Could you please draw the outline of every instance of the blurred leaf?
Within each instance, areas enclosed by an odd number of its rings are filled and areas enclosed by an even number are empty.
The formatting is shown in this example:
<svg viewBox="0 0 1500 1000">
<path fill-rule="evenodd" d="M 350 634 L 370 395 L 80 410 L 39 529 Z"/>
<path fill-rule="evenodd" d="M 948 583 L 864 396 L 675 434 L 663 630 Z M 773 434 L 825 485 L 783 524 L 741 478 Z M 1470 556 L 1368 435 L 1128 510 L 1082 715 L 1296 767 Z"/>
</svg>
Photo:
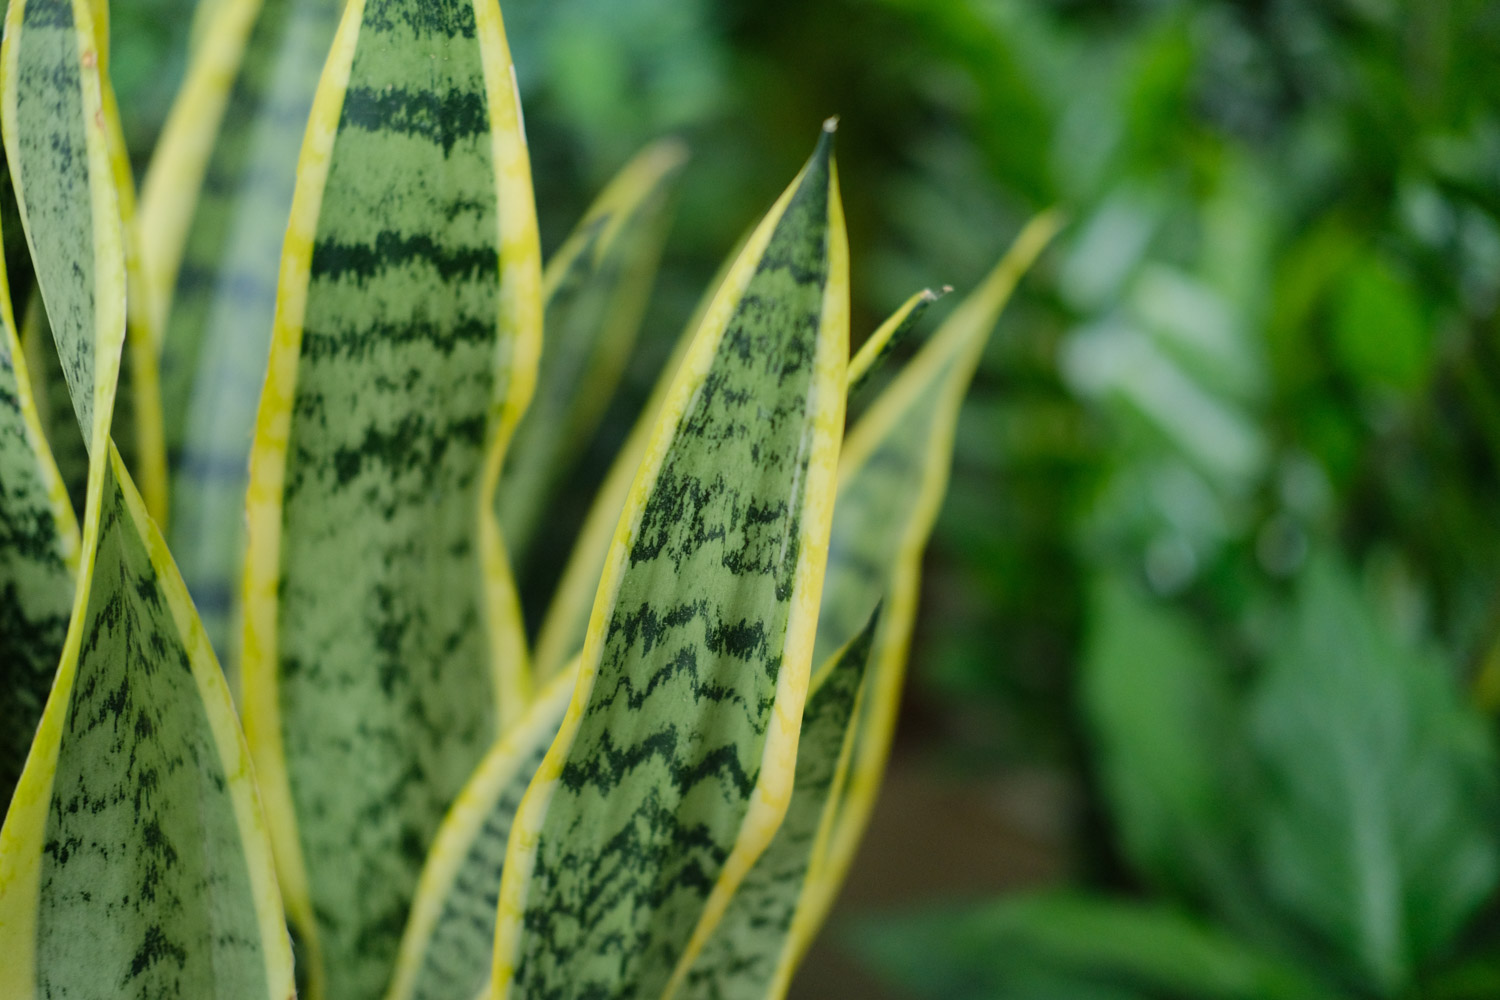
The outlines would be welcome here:
<svg viewBox="0 0 1500 1000">
<path fill-rule="evenodd" d="M 1196 1000 L 1315 1000 L 1339 996 L 1324 984 L 1168 908 L 1092 900 L 1068 895 L 1018 896 L 990 904 L 861 921 L 850 941 L 864 960 L 915 996 L 959 1000 L 1089 1000 L 1192 998 Z"/>
<path fill-rule="evenodd" d="M 1495 752 L 1481 716 L 1459 698 L 1444 664 L 1428 652 L 1406 646 L 1366 602 L 1343 571 L 1327 561 L 1315 560 L 1303 578 L 1282 644 L 1253 700 L 1252 739 L 1266 784 L 1258 811 L 1259 862 L 1268 890 L 1284 910 L 1355 967 L 1385 996 L 1408 987 L 1423 964 L 1441 953 L 1496 886 L 1497 865 Z"/>
<path fill-rule="evenodd" d="M 1366 388 L 1388 388 L 1410 395 L 1421 389 L 1428 379 L 1432 362 L 1431 337 L 1417 295 L 1409 281 L 1402 278 L 1381 255 L 1369 254 L 1358 258 L 1339 284 L 1333 332 L 1338 358 L 1347 371 Z"/>
</svg>

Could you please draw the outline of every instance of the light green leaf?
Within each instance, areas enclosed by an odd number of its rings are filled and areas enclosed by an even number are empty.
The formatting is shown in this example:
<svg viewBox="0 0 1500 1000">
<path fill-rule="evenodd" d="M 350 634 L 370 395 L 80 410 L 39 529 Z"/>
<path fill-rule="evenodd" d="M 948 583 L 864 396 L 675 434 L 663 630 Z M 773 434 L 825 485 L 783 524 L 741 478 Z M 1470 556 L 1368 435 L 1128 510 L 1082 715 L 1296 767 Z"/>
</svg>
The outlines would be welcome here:
<svg viewBox="0 0 1500 1000">
<path fill-rule="evenodd" d="M 76 519 L 84 513 L 89 459 L 86 443 L 77 423 L 70 392 L 57 353 L 57 346 L 50 329 L 40 295 L 32 294 L 28 300 L 20 333 L 21 350 L 33 389 L 33 399 L 39 422 L 56 464 Z"/>
<path fill-rule="evenodd" d="M 494 979 L 496 996 L 571 995 L 651 996 L 677 986 L 738 885 L 772 837 L 787 808 L 810 664 L 844 410 L 848 325 L 847 245 L 828 131 L 811 161 L 762 223 L 720 289 L 677 375 L 616 531 L 582 653 L 578 685 L 563 726 L 525 798 L 513 828 L 501 890 Z"/>
<path fill-rule="evenodd" d="M 888 386 L 849 433 L 839 472 L 838 498 L 818 628 L 816 655 L 827 656 L 856 635 L 879 600 L 886 603 L 872 658 L 870 689 L 861 711 L 849 781 L 841 797 L 826 863 L 820 862 L 808 884 L 794 947 L 799 956 L 828 912 L 857 849 L 878 792 L 893 733 L 920 588 L 921 557 L 946 490 L 959 409 L 991 331 L 1017 282 L 1056 233 L 1061 218 L 1049 211 L 1030 222 L 981 286 L 958 306 L 935 335 Z"/>
<path fill-rule="evenodd" d="M 534 381 L 541 318 L 540 267 L 528 161 L 499 9 L 489 0 L 352 0 L 343 17 L 313 105 L 287 233 L 268 374 L 252 449 L 244 607 L 244 717 L 272 824 L 286 905 L 306 950 L 310 998 L 376 996 L 388 982 L 423 860 L 445 811 L 506 721 L 520 716 L 528 694 L 519 614 L 492 511 L 501 455 Z"/>
<path fill-rule="evenodd" d="M 1483 716 L 1459 696 L 1446 663 L 1429 652 L 1408 646 L 1362 597 L 1350 579 L 1330 562 L 1314 559 L 1300 584 L 1284 640 L 1253 699 L 1251 735 L 1266 787 L 1257 811 L 1260 869 L 1269 891 L 1298 926 L 1312 930 L 1321 952 L 1346 959 L 1384 996 L 1406 989 L 1425 962 L 1442 953 L 1495 888 L 1500 872 L 1500 850 L 1494 818 L 1500 801 L 1495 750 Z"/>
<path fill-rule="evenodd" d="M 169 538 L 204 624 L 235 687 L 239 652 L 231 638 L 244 545 L 244 511 L 250 441 L 273 325 L 277 276 L 296 174 L 298 151 L 322 65 L 343 8 L 342 0 L 222 0 L 214 6 L 146 177 L 138 225 L 147 258 L 146 291 L 164 322 L 160 357 L 172 499 Z"/>
<path fill-rule="evenodd" d="M 547 266 L 543 278 L 545 332 L 536 392 L 508 450 L 497 497 L 497 510 L 513 559 L 523 562 L 539 519 L 594 432 L 615 389 L 635 341 L 665 239 L 675 180 L 687 155 L 681 141 L 667 139 L 646 149 L 627 165 L 599 197 Z"/>
<path fill-rule="evenodd" d="M 581 650 L 597 589 L 618 521 L 662 409 L 674 382 L 676 373 L 721 285 L 749 239 L 753 230 L 747 232 L 719 268 L 674 346 L 645 405 L 597 491 L 575 541 L 538 633 L 533 663 L 538 678 L 550 677 Z"/>
<path fill-rule="evenodd" d="M 1010 898 L 979 906 L 863 921 L 852 939 L 867 962 L 916 996 L 958 1000 L 1049 1000 L 1191 997 L 1195 1000 L 1334 1000 L 1341 994 L 1324 983 L 1170 909 L 1061 895 Z"/>
<path fill-rule="evenodd" d="M 831 832 L 838 787 L 844 778 L 853 742 L 853 726 L 872 649 L 878 611 L 866 628 L 813 677 L 803 717 L 792 796 L 785 820 L 734 895 L 723 918 L 700 953 L 677 996 L 683 1000 L 758 1000 L 785 995 L 797 955 L 791 946 L 798 903 L 812 865 Z"/>
<path fill-rule="evenodd" d="M 487 985 L 491 973 L 499 888 L 510 830 L 521 799 L 557 732 L 576 681 L 576 668 L 560 672 L 531 704 L 521 720 L 489 751 L 445 818 L 423 870 L 387 1000 L 442 1000 L 449 997 L 473 998 Z"/>
<path fill-rule="evenodd" d="M 291 955 L 272 866 L 271 848 L 250 770 L 249 756 L 219 669 L 164 544 L 112 445 L 93 459 L 78 592 L 57 677 L 0 840 L 0 996 L 16 999 L 66 997 L 72 1000 L 285 999 L 293 994 Z"/>
<path fill-rule="evenodd" d="M 8 277 L 0 257 L 0 418 L 0 765 L 0 815 L 10 803 L 58 665 L 72 603 L 80 541 L 73 509 L 44 437 L 17 338 Z"/>
</svg>

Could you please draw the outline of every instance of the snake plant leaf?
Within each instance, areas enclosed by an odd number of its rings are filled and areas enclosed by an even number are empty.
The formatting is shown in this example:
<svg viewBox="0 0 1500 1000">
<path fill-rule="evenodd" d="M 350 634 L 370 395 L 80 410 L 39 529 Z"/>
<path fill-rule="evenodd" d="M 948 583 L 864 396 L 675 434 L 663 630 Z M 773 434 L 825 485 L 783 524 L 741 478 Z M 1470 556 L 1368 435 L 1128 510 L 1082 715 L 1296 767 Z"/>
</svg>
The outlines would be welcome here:
<svg viewBox="0 0 1500 1000">
<path fill-rule="evenodd" d="M 616 531 L 583 650 L 573 702 L 513 825 L 501 891 L 493 983 L 495 995 L 655 996 L 681 980 L 744 875 L 771 839 L 787 808 L 816 622 L 844 411 L 848 324 L 848 262 L 829 123 L 808 165 L 761 224 L 716 296 L 673 385 Z"/>
<path fill-rule="evenodd" d="M 581 651 L 598 585 L 617 524 L 662 408 L 668 398 L 678 370 L 717 293 L 754 231 L 754 227 L 746 231 L 720 266 L 675 343 L 651 393 L 592 500 L 539 629 L 533 659 L 533 668 L 538 679 L 551 676 Z"/>
<path fill-rule="evenodd" d="M 907 340 L 934 301 L 951 291 L 951 287 L 945 286 L 940 293 L 925 289 L 911 296 L 873 332 L 850 361 L 848 377 L 850 395 L 857 393 L 868 381 L 895 348 Z"/>
<path fill-rule="evenodd" d="M 234 687 L 238 680 L 238 644 L 231 641 L 245 541 L 244 514 L 251 434 L 269 349 L 283 238 L 291 207 L 299 148 L 322 66 L 343 9 L 342 0 L 219 0 L 203 17 L 204 31 L 144 182 L 138 226 L 147 255 L 147 291 L 164 319 L 160 361 L 173 512 L 168 537 L 206 628 Z"/>
<path fill-rule="evenodd" d="M 15 998 L 69 997 L 73 1000 L 203 998 L 284 1000 L 293 995 L 291 955 L 272 865 L 270 842 L 251 774 L 249 758 L 224 681 L 161 536 L 112 443 L 93 459 L 77 594 L 55 683 L 0 838 L 0 996 Z"/>
<path fill-rule="evenodd" d="M 103 455 L 107 447 L 126 331 L 126 280 L 125 241 L 104 99 L 107 82 L 100 73 L 101 51 L 95 34 L 93 5 L 79 0 L 11 0 L 7 9 L 4 40 L 0 48 L 0 131 L 37 279 L 78 423 L 91 456 Z"/>
<path fill-rule="evenodd" d="M 371 997 L 387 986 L 424 858 L 441 818 L 504 724 L 525 709 L 524 639 L 492 506 L 504 445 L 534 384 L 541 319 L 541 272 L 528 160 L 499 8 L 488 0 L 352 0 L 346 9 L 313 103 L 286 239 L 269 367 L 252 446 L 242 654 L 244 717 L 271 820 L 288 911 L 305 946 L 310 997 Z"/>
<path fill-rule="evenodd" d="M 577 668 L 565 670 L 552 679 L 517 724 L 488 752 L 451 809 L 437 835 L 422 874 L 387 1000 L 443 1000 L 450 997 L 475 998 L 490 980 L 499 889 L 509 835 L 520 801 L 558 730 L 571 697 Z"/>
<path fill-rule="evenodd" d="M 958 413 L 991 331 L 1013 289 L 1057 231 L 1061 218 L 1051 211 L 1031 221 L 979 288 L 961 303 L 932 338 L 872 404 L 848 435 L 839 474 L 838 499 L 817 638 L 817 650 L 825 656 L 857 634 L 874 606 L 883 599 L 885 609 L 872 656 L 870 689 L 857 724 L 854 758 L 824 862 L 818 864 L 808 884 L 792 948 L 798 957 L 822 922 L 846 874 L 873 807 L 893 735 L 907 653 L 919 595 L 921 558 L 946 490 Z"/>
<path fill-rule="evenodd" d="M 20 347 L 32 388 L 32 399 L 39 422 L 68 496 L 75 520 L 83 515 L 86 496 L 89 459 L 87 446 L 76 419 L 71 397 L 40 295 L 29 296 L 20 332 Z"/>
<path fill-rule="evenodd" d="M 756 1000 L 784 996 L 793 970 L 793 953 L 789 945 L 802 889 L 819 849 L 831 833 L 837 789 L 845 774 L 853 742 L 853 727 L 878 621 L 878 610 L 862 632 L 817 672 L 811 684 L 802 723 L 792 796 L 785 820 L 734 896 L 725 915 L 699 955 L 677 996 L 682 1000 Z"/>
<path fill-rule="evenodd" d="M 497 497 L 497 508 L 512 559 L 523 563 L 539 518 L 592 435 L 623 372 L 641 322 L 667 230 L 676 178 L 686 160 L 686 148 L 679 140 L 669 139 L 653 144 L 631 161 L 601 194 L 546 267 L 543 278 L 545 332 L 536 391 L 509 447 Z"/>
<path fill-rule="evenodd" d="M 0 258 L 0 403 L 0 768 L 0 814 L 8 806 L 18 780 L 59 661 L 73 600 L 80 541 L 72 507 L 43 435 L 27 373 L 20 351 L 7 273 Z"/>
</svg>

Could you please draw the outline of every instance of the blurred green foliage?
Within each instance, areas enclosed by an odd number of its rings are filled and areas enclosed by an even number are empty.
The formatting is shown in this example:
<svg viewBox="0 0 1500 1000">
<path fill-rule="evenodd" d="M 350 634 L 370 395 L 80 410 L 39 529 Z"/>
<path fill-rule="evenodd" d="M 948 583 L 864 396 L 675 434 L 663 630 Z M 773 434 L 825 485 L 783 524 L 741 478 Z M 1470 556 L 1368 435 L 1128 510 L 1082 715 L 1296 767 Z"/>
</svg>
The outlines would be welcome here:
<svg viewBox="0 0 1500 1000">
<path fill-rule="evenodd" d="M 646 141 L 676 131 L 694 150 L 639 358 L 594 450 L 601 470 L 707 278 L 800 157 L 821 118 L 842 114 L 840 163 L 854 253 L 855 327 L 862 331 L 922 285 L 971 286 L 1031 212 L 1060 203 L 1075 221 L 1003 319 L 961 423 L 953 485 L 931 550 L 906 731 L 952 767 L 980 772 L 1020 762 L 1067 768 L 1086 790 L 1083 828 L 1112 834 L 1080 841 L 1084 874 L 1101 886 L 1156 896 L 1164 910 L 1083 901 L 998 903 L 968 917 L 941 915 L 868 933 L 893 976 L 935 982 L 934 955 L 968 983 L 929 996 L 1313 996 L 1253 986 L 1306 974 L 1338 996 L 1498 996 L 1494 726 L 1469 706 L 1475 671 L 1500 638 L 1500 338 L 1500 7 L 1482 0 L 506 0 L 503 6 L 524 94 L 545 247 L 554 248 L 604 180 Z M 191 26 L 191 0 L 116 3 L 114 74 L 138 163 L 163 119 Z M 1124 968 L 1122 955 L 1074 955 L 1062 926 L 1105 940 L 1110 919 L 1141 934 L 1137 949 L 1241 974 L 1207 986 L 1189 970 Z M 1056 967 L 1093 969 L 1091 984 Z"/>
</svg>

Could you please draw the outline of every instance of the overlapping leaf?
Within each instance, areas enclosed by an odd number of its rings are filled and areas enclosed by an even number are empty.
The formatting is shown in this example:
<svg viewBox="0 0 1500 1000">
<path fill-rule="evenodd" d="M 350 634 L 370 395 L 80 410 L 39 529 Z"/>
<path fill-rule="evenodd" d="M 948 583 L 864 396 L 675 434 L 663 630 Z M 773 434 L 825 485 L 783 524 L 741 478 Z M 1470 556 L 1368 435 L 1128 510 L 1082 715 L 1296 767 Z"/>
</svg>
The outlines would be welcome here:
<svg viewBox="0 0 1500 1000">
<path fill-rule="evenodd" d="M 555 736 L 572 694 L 577 669 L 568 669 L 558 674 L 530 705 L 525 716 L 486 756 L 443 822 L 423 871 L 387 1000 L 441 1000 L 448 997 L 475 997 L 490 981 L 499 888 L 510 830 L 525 791 Z"/>
<path fill-rule="evenodd" d="M 290 210 L 300 145 L 322 65 L 343 8 L 342 0 L 225 0 L 202 11 L 203 35 L 145 181 L 139 224 L 147 266 L 145 293 L 164 322 L 161 350 L 162 393 L 171 476 L 172 514 L 169 538 L 214 646 L 235 684 L 238 650 L 229 639 L 244 545 L 244 509 L 250 438 L 269 348 L 282 243 Z"/>
<path fill-rule="evenodd" d="M 524 709 L 525 677 L 520 628 L 492 509 L 503 446 L 532 389 L 540 330 L 540 265 L 528 166 L 509 58 L 496 5 L 480 0 L 354 0 L 347 7 L 314 101 L 284 251 L 269 371 L 258 417 L 248 492 L 250 536 L 245 585 L 244 714 L 272 821 L 286 905 L 305 943 L 311 997 L 370 997 L 388 982 L 423 859 L 444 812 L 495 737 L 500 721 Z"/>
<path fill-rule="evenodd" d="M 590 439 L 621 376 L 638 331 L 666 233 L 674 181 L 687 155 L 679 140 L 663 140 L 637 155 L 602 193 L 548 264 L 543 279 L 545 335 L 536 391 L 509 450 L 497 497 L 502 529 L 513 558 L 521 563 L 551 498 Z"/>
<path fill-rule="evenodd" d="M 285 999 L 292 991 L 291 961 L 263 818 L 228 693 L 181 581 L 109 435 L 124 327 L 125 254 L 99 74 L 104 59 L 93 39 L 96 4 L 13 0 L 1 55 L 7 151 L 63 367 L 91 450 L 78 582 L 57 675 L 0 838 L 0 995 L 7 997 L 138 998 L 209 997 Z"/>
<path fill-rule="evenodd" d="M 883 392 L 849 433 L 839 474 L 838 498 L 817 637 L 817 651 L 825 656 L 856 635 L 876 603 L 884 600 L 884 615 L 874 642 L 868 695 L 861 711 L 848 784 L 844 790 L 825 862 L 817 864 L 802 902 L 793 944 L 795 962 L 825 916 L 853 858 L 877 794 L 895 724 L 908 647 L 919 594 L 920 561 L 946 488 L 959 409 L 990 333 L 1013 288 L 1057 230 L 1058 218 L 1049 212 L 1030 223 L 981 286 L 961 303 L 941 328 Z"/>
<path fill-rule="evenodd" d="M 0 259 L 0 419 L 0 816 L 9 805 L 56 670 L 72 605 L 79 546 L 78 527 L 66 491 L 43 436 L 16 332 L 8 278 Z"/>
<path fill-rule="evenodd" d="M 784 995 L 793 969 L 792 932 L 802 890 L 832 826 L 837 790 L 844 777 L 853 741 L 853 729 L 878 620 L 878 611 L 862 632 L 821 669 L 812 682 L 803 717 L 793 792 L 785 819 L 770 844 L 735 893 L 724 916 L 702 950 L 676 995 L 683 1000 L 757 1000 Z"/>
<path fill-rule="evenodd" d="M 494 973 L 494 995 L 653 996 L 679 982 L 747 871 L 769 842 L 787 807 L 810 662 L 842 423 L 847 352 L 847 251 L 829 133 L 810 162 L 761 225 L 723 284 L 677 376 L 616 532 L 581 658 L 579 682 L 561 730 L 524 801 L 512 831 L 501 892 Z"/>
</svg>

